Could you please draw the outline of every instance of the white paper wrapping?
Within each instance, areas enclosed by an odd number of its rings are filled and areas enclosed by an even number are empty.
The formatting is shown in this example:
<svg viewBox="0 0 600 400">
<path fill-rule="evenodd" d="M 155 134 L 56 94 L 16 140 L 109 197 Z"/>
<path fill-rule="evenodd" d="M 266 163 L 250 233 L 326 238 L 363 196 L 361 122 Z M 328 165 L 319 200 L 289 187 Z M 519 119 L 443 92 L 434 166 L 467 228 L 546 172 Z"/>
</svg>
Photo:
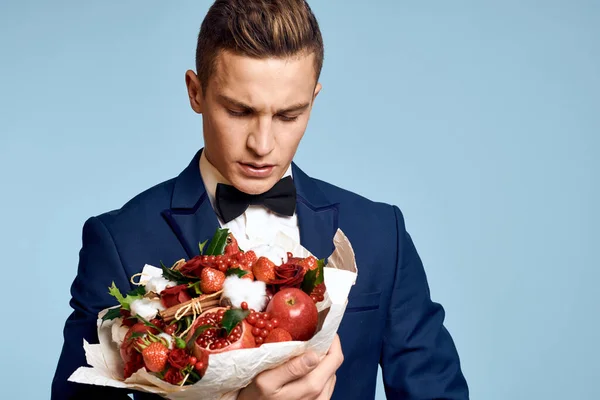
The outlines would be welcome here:
<svg viewBox="0 0 600 400">
<path fill-rule="evenodd" d="M 112 321 L 102 322 L 101 318 L 106 309 L 99 314 L 98 327 L 99 344 L 90 344 L 84 340 L 83 344 L 87 362 L 92 367 L 79 367 L 68 380 L 80 383 L 138 390 L 157 394 L 170 399 L 191 399 L 216 400 L 235 399 L 239 390 L 249 384 L 259 372 L 273 368 L 310 349 L 322 356 L 327 352 L 334 338 L 345 311 L 348 294 L 355 282 L 358 273 L 352 246 L 342 231 L 338 230 L 334 238 L 335 249 L 324 269 L 324 278 L 327 289 L 327 295 L 324 301 L 317 304 L 320 314 L 320 326 L 314 337 L 306 342 L 285 342 L 264 344 L 257 348 L 236 350 L 210 355 L 208 368 L 204 377 L 196 384 L 182 387 L 170 384 L 157 378 L 142 368 L 125 381 L 123 379 L 123 363 L 120 357 L 119 349 L 112 339 Z M 299 257 L 307 257 L 310 252 L 283 234 L 279 234 L 274 243 Z M 150 276 L 155 272 L 147 265 L 144 269 Z M 142 283 L 149 278 L 142 276 Z"/>
</svg>

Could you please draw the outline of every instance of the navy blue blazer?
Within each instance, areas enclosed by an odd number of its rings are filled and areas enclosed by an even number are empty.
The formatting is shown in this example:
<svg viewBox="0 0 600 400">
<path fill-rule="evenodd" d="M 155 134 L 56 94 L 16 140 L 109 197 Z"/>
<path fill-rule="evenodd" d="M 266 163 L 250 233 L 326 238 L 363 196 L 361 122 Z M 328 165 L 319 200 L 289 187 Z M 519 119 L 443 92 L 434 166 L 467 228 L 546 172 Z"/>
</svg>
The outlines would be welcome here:
<svg viewBox="0 0 600 400">
<path fill-rule="evenodd" d="M 337 229 L 341 227 L 353 245 L 359 270 L 358 279 L 350 294 L 346 312 L 338 331 L 345 359 L 337 374 L 337 385 L 332 399 L 374 399 L 378 364 L 382 369 L 387 399 L 419 400 L 444 399 L 461 400 L 468 399 L 468 389 L 453 340 L 443 325 L 444 311 L 439 304 L 432 302 L 423 266 L 404 224 L 402 214 L 397 207 L 373 201 L 308 176 L 293 163 L 293 176 L 297 191 L 297 210 L 301 243 L 318 258 L 328 257 L 333 251 L 332 239 Z M 67 320 L 64 329 L 64 344 L 52 386 L 52 399 L 83 399 L 96 398 L 127 399 L 125 391 L 73 383 L 66 381 L 73 371 L 86 364 L 82 344 L 84 338 L 91 343 L 97 343 L 96 320 L 99 311 L 116 303 L 106 290 L 113 280 L 123 292 L 132 288 L 128 277 L 140 271 L 145 263 L 156 265 L 162 260 L 167 266 L 182 258 L 190 258 L 198 254 L 198 244 L 213 235 L 218 225 L 199 172 L 199 151 L 184 171 L 177 177 L 157 185 L 133 198 L 120 209 L 91 218 L 85 222 L 78 271 L 71 288 L 71 306 L 74 310 Z M 149 399 L 158 397 L 136 393 L 136 399 Z"/>
</svg>

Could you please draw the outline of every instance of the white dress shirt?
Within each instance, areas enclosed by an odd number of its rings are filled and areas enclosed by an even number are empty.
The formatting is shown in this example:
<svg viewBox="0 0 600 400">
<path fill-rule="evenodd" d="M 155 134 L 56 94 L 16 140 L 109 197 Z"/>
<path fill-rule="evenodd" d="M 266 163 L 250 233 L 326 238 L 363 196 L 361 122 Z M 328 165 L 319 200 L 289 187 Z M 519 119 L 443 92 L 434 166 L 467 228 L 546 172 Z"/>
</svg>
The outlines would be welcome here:
<svg viewBox="0 0 600 400">
<path fill-rule="evenodd" d="M 261 244 L 270 244 L 274 241 L 276 234 L 280 231 L 299 243 L 300 237 L 297 215 L 287 216 L 279 215 L 260 205 L 250 205 L 243 214 L 227 223 L 224 223 L 217 214 L 217 218 L 222 228 L 228 228 L 237 240 L 240 247 L 245 250 L 249 249 Z M 203 151 L 200 160 L 200 171 L 211 205 L 215 210 L 215 196 L 217 184 L 219 183 L 230 184 L 222 175 L 207 159 Z M 291 164 L 284 176 L 292 176 Z"/>
</svg>

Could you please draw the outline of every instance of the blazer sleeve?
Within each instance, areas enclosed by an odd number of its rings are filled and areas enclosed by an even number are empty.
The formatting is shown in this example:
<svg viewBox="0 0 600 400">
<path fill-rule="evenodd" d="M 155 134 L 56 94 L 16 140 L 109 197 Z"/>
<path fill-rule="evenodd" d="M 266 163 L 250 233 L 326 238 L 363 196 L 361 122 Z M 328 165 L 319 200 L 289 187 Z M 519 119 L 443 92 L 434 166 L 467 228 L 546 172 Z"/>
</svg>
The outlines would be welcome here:
<svg viewBox="0 0 600 400">
<path fill-rule="evenodd" d="M 123 291 L 128 289 L 130 285 L 124 270 L 118 253 L 111 235 L 104 224 L 98 218 L 94 217 L 86 221 L 83 228 L 82 247 L 80 251 L 78 271 L 71 287 L 71 295 L 70 306 L 74 309 L 64 325 L 64 343 L 52 384 L 51 395 L 51 400 L 74 399 L 109 398 L 113 400 L 130 400 L 124 390 L 97 386 L 79 384 L 67 381 L 69 377 L 79 366 L 87 366 L 83 345 L 84 339 L 91 343 L 98 343 L 97 330 L 97 318 L 98 312 L 105 308 L 115 305 L 115 300 L 108 293 L 108 287 L 112 281 Z"/>
<path fill-rule="evenodd" d="M 380 363 L 382 368 L 383 380 L 387 399 L 420 400 L 465 400 L 469 398 L 468 386 L 461 370 L 459 358 L 453 340 L 443 324 L 445 313 L 442 306 L 432 301 L 424 268 L 410 236 L 406 231 L 404 221 L 400 210 L 394 206 L 398 241 L 397 245 L 396 268 L 392 294 L 386 322 Z"/>
</svg>

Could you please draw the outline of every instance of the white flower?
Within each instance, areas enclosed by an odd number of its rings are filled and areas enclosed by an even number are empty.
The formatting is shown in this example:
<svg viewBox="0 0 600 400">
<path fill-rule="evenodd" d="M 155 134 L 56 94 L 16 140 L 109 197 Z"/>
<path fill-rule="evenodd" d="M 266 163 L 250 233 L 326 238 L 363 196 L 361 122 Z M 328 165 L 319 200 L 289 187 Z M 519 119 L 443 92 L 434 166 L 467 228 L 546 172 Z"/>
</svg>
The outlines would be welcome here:
<svg viewBox="0 0 600 400">
<path fill-rule="evenodd" d="M 169 287 L 173 287 L 177 285 L 177 283 L 168 280 L 161 275 L 161 276 L 152 277 L 145 285 L 146 292 L 153 292 L 159 294 L 165 289 Z"/>
<path fill-rule="evenodd" d="M 131 314 L 133 316 L 139 315 L 146 320 L 150 320 L 156 317 L 157 313 L 165 309 L 160 300 L 158 299 L 151 300 L 151 299 L 144 298 L 142 299 L 135 300 L 130 304 Z"/>
<path fill-rule="evenodd" d="M 287 251 L 280 247 L 272 245 L 265 244 L 261 244 L 249 249 L 254 251 L 258 259 L 262 256 L 267 258 L 272 261 L 276 265 L 280 265 L 287 262 Z"/>
<path fill-rule="evenodd" d="M 113 323 L 111 327 L 111 332 L 112 340 L 119 346 L 121 345 L 129 329 L 127 326 L 122 325 L 123 318 L 118 318 L 114 320 L 113 319 Z"/>
<path fill-rule="evenodd" d="M 174 347 L 174 341 L 172 336 L 166 333 L 161 333 L 157 335 L 160 338 L 162 338 L 166 340 L 168 344 L 168 346 L 167 346 L 171 351 Z"/>
<path fill-rule="evenodd" d="M 253 309 L 258 312 L 263 310 L 266 306 L 267 301 L 266 290 L 266 284 L 261 281 L 253 281 L 249 279 L 240 278 L 234 274 L 225 279 L 223 287 L 223 291 L 222 298 L 228 299 L 234 307 L 240 308 L 242 302 L 247 302 L 249 309 Z"/>
</svg>

